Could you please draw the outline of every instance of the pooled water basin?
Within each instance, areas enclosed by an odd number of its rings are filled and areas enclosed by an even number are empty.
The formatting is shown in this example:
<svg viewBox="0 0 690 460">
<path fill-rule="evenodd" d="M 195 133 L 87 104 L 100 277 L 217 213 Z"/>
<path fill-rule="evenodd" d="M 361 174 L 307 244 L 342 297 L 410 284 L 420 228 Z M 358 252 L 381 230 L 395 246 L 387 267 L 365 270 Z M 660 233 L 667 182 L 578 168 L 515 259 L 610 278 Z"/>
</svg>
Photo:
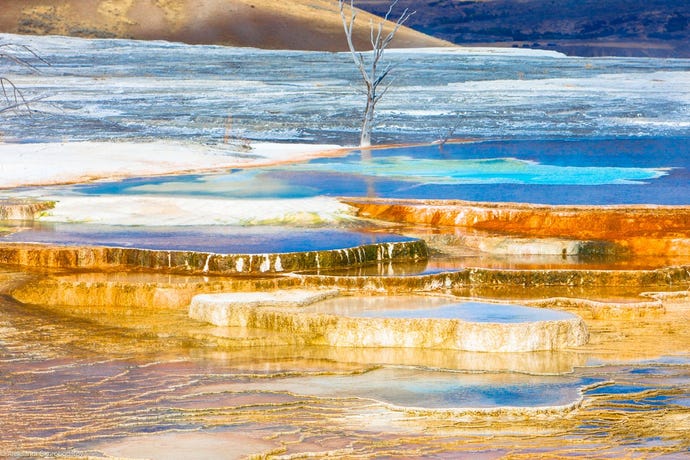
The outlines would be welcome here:
<svg viewBox="0 0 690 460">
<path fill-rule="evenodd" d="M 564 349 L 587 344 L 589 335 L 582 318 L 566 313 L 505 305 L 458 303 L 443 297 L 405 296 L 388 296 L 372 303 L 369 297 L 343 296 L 334 300 L 313 300 L 298 307 L 282 305 L 272 298 L 289 298 L 302 296 L 303 292 L 298 289 L 273 292 L 260 292 L 248 299 L 244 293 L 232 292 L 196 295 L 192 299 L 189 309 L 190 318 L 220 326 L 277 331 L 290 331 L 296 343 L 352 348 L 409 348 L 431 350 L 459 350 L 477 352 L 513 353 Z M 467 318 L 479 318 L 478 322 Z"/>
<path fill-rule="evenodd" d="M 271 382 L 255 382 L 243 386 L 245 391 L 257 390 L 316 395 L 323 397 L 345 398 L 352 397 L 371 399 L 404 409 L 461 410 L 500 408 L 563 408 L 579 402 L 584 389 L 603 379 L 562 376 L 536 376 L 509 374 L 445 372 L 420 369 L 392 368 L 382 368 L 356 375 L 334 376 L 326 378 L 307 377 L 282 379 Z"/>
<path fill-rule="evenodd" d="M 352 348 L 288 344 L 273 331 L 256 329 L 239 338 L 236 330 L 193 321 L 177 309 L 136 308 L 126 303 L 63 305 L 32 283 L 24 289 L 46 299 L 15 303 L 8 290 L 0 293 L 0 456 L 241 457 L 473 458 L 594 456 L 602 458 L 681 457 L 688 452 L 688 367 L 687 301 L 659 317 L 595 323 L 592 343 L 574 350 L 505 354 L 405 348 Z M 20 235 L 65 245 L 106 244 L 169 250 L 267 252 L 363 244 L 356 232 L 297 228 L 293 217 L 305 213 L 306 199 L 289 216 L 282 212 L 287 199 L 329 196 L 368 196 L 565 204 L 688 204 L 688 63 L 683 60 L 591 59 L 544 56 L 459 53 L 402 52 L 392 54 L 401 71 L 377 114 L 376 143 L 430 142 L 460 119 L 456 136 L 486 141 L 463 144 L 359 152 L 340 158 L 217 174 L 170 177 L 15 191 L 59 203 L 54 222 L 100 222 L 105 213 L 114 227 L 57 224 Z M 355 142 L 360 99 L 346 83 L 357 78 L 349 54 L 267 51 L 142 42 L 10 37 L 9 42 L 28 43 L 53 65 L 42 75 L 8 75 L 31 95 L 38 96 L 33 117 L 5 117 L 5 140 L 25 141 L 183 139 L 199 146 L 223 141 L 229 116 L 240 139 L 347 144 Z M 466 286 L 467 296 L 486 297 L 481 289 L 499 289 L 504 299 L 543 297 L 542 286 L 498 283 L 482 288 Z M 334 200 L 310 204 L 307 221 L 340 228 L 350 214 L 332 212 Z M 483 266 L 510 268 L 567 263 L 521 257 L 485 260 Z M 83 290 L 105 302 L 112 282 L 106 270 L 103 282 L 79 281 L 69 293 Z M 563 292 L 610 297 L 629 286 L 592 286 L 587 281 Z M 442 271 L 472 263 L 465 261 L 410 264 L 410 273 Z M 512 411 L 455 416 L 444 409 L 518 407 Z M 151 293 L 165 300 L 171 284 L 146 278 Z M 551 406 L 573 408 L 584 390 L 585 403 L 568 413 L 543 414 Z M 391 274 L 392 264 L 381 262 L 372 275 Z M 58 299 L 68 299 L 68 284 L 57 283 Z M 386 321 L 391 318 L 352 317 L 353 322 Z M 10 272 L 4 285 L 9 289 L 20 281 Z M 675 365 L 659 361 L 663 354 L 675 354 Z M 265 229 L 241 227 L 242 223 L 279 226 Z M 130 450 L 109 449 L 107 443 L 118 443 Z M 127 203 L 115 211 L 111 197 Z M 688 288 L 674 279 L 673 290 Z M 428 408 L 416 414 L 403 408 Z M 118 292 L 133 294 L 125 284 Z M 392 318 L 412 322 L 420 318 Z"/>
<path fill-rule="evenodd" d="M 245 227 L 240 226 L 144 227 L 111 226 L 87 224 L 42 223 L 1 238 L 0 242 L 41 243 L 64 246 L 101 246 L 170 251 L 188 251 L 209 252 L 225 254 L 255 254 L 301 252 L 351 248 L 367 244 L 412 241 L 412 239 L 393 234 L 340 229 L 320 228 L 291 228 L 267 226 Z"/>
<path fill-rule="evenodd" d="M 414 296 L 416 297 L 389 296 L 385 297 L 343 297 L 326 300 L 308 308 L 311 312 L 330 313 L 347 316 L 377 318 L 430 319 L 457 319 L 470 322 L 493 323 L 515 323 L 545 321 L 555 321 L 576 318 L 571 314 L 560 311 L 516 305 L 475 302 L 459 302 L 441 298 Z"/>
<path fill-rule="evenodd" d="M 689 205 L 690 184 L 688 180 L 688 138 L 649 139 L 538 141 L 527 140 L 489 141 L 445 145 L 399 146 L 362 152 L 356 150 L 343 157 L 315 159 L 304 163 L 233 171 L 225 174 L 193 175 L 76 186 L 73 191 L 86 195 L 111 194 L 183 196 L 257 199 L 269 197 L 287 199 L 323 196 L 360 196 L 390 198 L 440 199 L 459 199 L 472 201 L 594 205 L 635 204 Z"/>
</svg>

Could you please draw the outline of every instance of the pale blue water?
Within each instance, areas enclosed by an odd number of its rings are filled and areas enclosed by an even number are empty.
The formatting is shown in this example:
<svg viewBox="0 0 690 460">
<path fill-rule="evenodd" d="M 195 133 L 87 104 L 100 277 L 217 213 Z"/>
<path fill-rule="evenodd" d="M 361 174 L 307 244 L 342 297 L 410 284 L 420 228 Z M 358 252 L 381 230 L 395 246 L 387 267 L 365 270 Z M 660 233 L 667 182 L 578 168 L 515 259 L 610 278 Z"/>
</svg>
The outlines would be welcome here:
<svg viewBox="0 0 690 460">
<path fill-rule="evenodd" d="M 399 406 L 438 409 L 557 406 L 570 404 L 578 400 L 584 387 L 602 381 L 598 378 L 575 376 L 535 376 L 516 374 L 475 374 L 433 371 L 429 369 L 383 368 L 359 375 L 351 376 L 337 376 L 326 379 L 298 379 L 305 382 L 303 387 L 340 396 L 354 396 L 373 399 Z"/>
<path fill-rule="evenodd" d="M 377 233 L 339 229 L 317 228 L 289 228 L 270 226 L 247 227 L 237 226 L 196 226 L 192 228 L 182 227 L 136 227 L 87 224 L 43 223 L 26 230 L 5 236 L 1 240 L 8 242 L 30 242 L 69 246 L 98 246 L 160 250 L 171 250 L 207 252 L 225 254 L 251 254 L 284 253 L 343 249 L 378 243 L 409 241 L 413 239 L 389 233 Z"/>
<path fill-rule="evenodd" d="M 510 305 L 473 302 L 460 302 L 431 308 L 371 310 L 360 312 L 355 316 L 382 318 L 421 318 L 444 319 L 458 319 L 471 322 L 498 323 L 516 323 L 542 321 L 550 321 L 570 319 L 575 317 L 568 313 L 560 311 L 516 305 Z"/>
<path fill-rule="evenodd" d="M 392 198 L 456 199 L 476 201 L 505 201 L 553 204 L 649 204 L 682 205 L 690 204 L 690 138 L 679 138 L 546 141 L 508 140 L 445 145 L 442 150 L 435 145 L 374 150 L 365 160 L 358 150 L 343 158 L 323 158 L 300 164 L 232 171 L 224 174 L 184 176 L 129 180 L 112 183 L 98 183 L 72 187 L 70 191 L 82 194 L 135 194 L 193 196 L 209 196 L 240 199 L 273 197 L 284 198 L 320 196 L 374 196 Z"/>
<path fill-rule="evenodd" d="M 440 149 L 435 145 L 373 151 L 370 159 L 364 160 L 356 153 L 345 159 L 324 159 L 267 172 L 266 176 L 275 181 L 288 181 L 316 189 L 322 184 L 321 193 L 336 195 L 371 195 L 392 198 L 457 199 L 476 201 L 505 201 L 553 204 L 652 204 L 683 205 L 690 204 L 690 137 L 682 138 L 529 141 L 525 140 L 497 141 L 447 145 Z"/>
<path fill-rule="evenodd" d="M 344 397 L 351 396 L 374 399 L 398 406 L 437 409 L 558 406 L 575 403 L 583 394 L 589 396 L 604 395 L 625 398 L 613 401 L 628 406 L 618 410 L 663 410 L 664 405 L 687 405 L 687 387 L 688 379 L 687 366 L 672 366 L 656 365 L 652 369 L 665 375 L 664 379 L 639 379 L 632 375 L 629 368 L 622 366 L 579 368 L 569 375 L 530 375 L 517 373 L 465 372 L 440 371 L 428 368 L 384 367 L 357 375 L 287 379 L 291 388 L 302 387 L 297 393 L 309 391 L 317 394 Z M 662 395 L 653 395 L 655 391 L 667 391 L 671 388 L 681 389 Z M 606 423 L 600 420 L 594 425 L 582 429 L 594 429 Z M 281 382 L 276 382 L 275 387 L 280 388 Z"/>
</svg>

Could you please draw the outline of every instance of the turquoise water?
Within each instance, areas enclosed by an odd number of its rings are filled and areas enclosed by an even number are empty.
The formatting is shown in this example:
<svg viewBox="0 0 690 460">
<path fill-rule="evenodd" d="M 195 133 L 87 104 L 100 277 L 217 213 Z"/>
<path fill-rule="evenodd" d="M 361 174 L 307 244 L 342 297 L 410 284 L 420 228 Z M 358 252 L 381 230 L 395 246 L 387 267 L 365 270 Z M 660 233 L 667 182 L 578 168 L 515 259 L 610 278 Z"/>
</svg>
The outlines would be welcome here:
<svg viewBox="0 0 690 460">
<path fill-rule="evenodd" d="M 222 174 L 196 175 L 132 180 L 74 186 L 69 193 L 89 194 L 133 194 L 179 196 L 201 196 L 240 199 L 265 198 L 290 198 L 320 196 L 370 196 L 390 198 L 453 199 L 476 201 L 590 205 L 637 204 L 690 205 L 690 137 L 684 138 L 536 141 L 518 140 L 490 141 L 445 145 L 442 149 L 435 145 L 390 148 L 373 150 L 364 155 L 358 149 L 343 157 L 318 159 L 303 163 L 245 170 L 235 170 Z"/>
<path fill-rule="evenodd" d="M 236 170 L 222 174 L 132 181 L 75 188 L 77 193 L 127 193 L 216 196 L 238 198 L 279 198 L 323 195 L 509 201 L 555 204 L 690 204 L 690 59 L 581 58 L 506 50 L 498 54 L 439 51 L 397 50 L 386 57 L 396 66 L 395 82 L 377 107 L 374 144 L 428 144 L 424 146 L 360 152 L 341 158 L 246 171 Z M 2 129 L 5 142 L 144 141 L 182 141 L 214 148 L 221 146 L 237 157 L 253 156 L 252 152 L 234 152 L 222 143 L 229 137 L 246 141 L 354 145 L 357 141 L 363 100 L 357 89 L 361 79 L 348 54 L 265 50 L 121 40 L 85 40 L 56 37 L 0 36 L 4 40 L 28 45 L 53 65 L 33 74 L 24 68 L 9 68 L 5 75 L 18 83 L 29 99 L 44 97 L 33 104 L 34 117 L 4 117 Z M 470 144 L 427 145 L 450 134 L 456 138 L 478 141 Z"/>
<path fill-rule="evenodd" d="M 358 151 L 345 158 L 315 160 L 309 163 L 270 170 L 263 174 L 272 180 L 298 183 L 302 189 L 309 187 L 331 195 L 377 196 L 391 198 L 454 199 L 477 201 L 596 205 L 619 204 L 652 204 L 681 205 L 690 204 L 690 138 L 664 139 L 614 139 L 546 141 L 491 141 L 446 145 L 441 149 L 435 145 L 375 150 L 364 156 Z"/>
<path fill-rule="evenodd" d="M 471 159 L 450 158 L 446 159 L 409 156 L 380 156 L 376 154 L 370 159 L 359 162 L 345 163 L 334 160 L 329 162 L 315 162 L 293 166 L 289 170 L 324 173 L 325 172 L 393 179 L 414 182 L 423 181 L 428 184 L 488 184 L 559 185 L 588 185 L 639 184 L 662 177 L 669 172 L 664 168 L 646 168 L 603 166 L 564 166 L 544 164 L 533 161 L 509 158 Z M 393 148 L 387 152 L 396 152 Z"/>
</svg>

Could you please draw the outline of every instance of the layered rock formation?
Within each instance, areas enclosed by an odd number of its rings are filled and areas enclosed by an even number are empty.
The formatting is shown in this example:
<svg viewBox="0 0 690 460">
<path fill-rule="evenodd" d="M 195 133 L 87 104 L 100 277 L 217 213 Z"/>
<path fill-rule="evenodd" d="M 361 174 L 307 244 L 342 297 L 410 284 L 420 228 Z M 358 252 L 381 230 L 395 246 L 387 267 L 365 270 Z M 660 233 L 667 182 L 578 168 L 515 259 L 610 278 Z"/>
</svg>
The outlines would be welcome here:
<svg viewBox="0 0 690 460">
<path fill-rule="evenodd" d="M 0 244 L 0 264 L 19 265 L 29 267 L 87 269 L 118 269 L 133 268 L 180 273 L 240 275 L 288 273 L 297 271 L 344 267 L 391 260 L 413 260 L 426 259 L 428 252 L 426 245 L 423 241 L 408 241 L 365 245 L 352 248 L 318 251 L 265 254 L 223 254 L 189 251 L 173 251 L 110 247 L 67 247 L 31 244 Z"/>
<path fill-rule="evenodd" d="M 556 238 L 573 241 L 563 241 L 554 247 L 552 239 L 547 241 L 551 250 L 564 255 L 576 253 L 627 255 L 690 255 L 690 206 L 549 206 L 512 203 L 481 203 L 457 201 L 376 200 L 349 199 L 347 203 L 359 209 L 359 216 L 389 221 L 428 225 L 443 228 L 459 227 L 489 232 L 493 234 L 545 239 Z"/>
<path fill-rule="evenodd" d="M 308 291 L 298 290 L 248 294 L 242 293 L 202 294 L 193 298 L 189 310 L 191 317 L 220 326 L 225 326 L 269 330 L 290 334 L 299 343 L 339 347 L 448 349 L 481 352 L 527 352 L 560 349 L 585 345 L 589 337 L 585 324 L 580 318 L 573 316 L 562 319 L 512 323 L 476 322 L 453 318 L 446 319 L 434 317 L 404 318 L 400 317 L 362 317 L 331 313 L 317 313 L 304 310 L 303 305 L 317 302 L 332 293 L 328 291 Z"/>
<path fill-rule="evenodd" d="M 55 203 L 42 201 L 8 200 L 0 200 L 0 221 L 7 221 L 11 220 L 18 221 L 32 221 L 39 213 L 53 208 Z"/>
</svg>

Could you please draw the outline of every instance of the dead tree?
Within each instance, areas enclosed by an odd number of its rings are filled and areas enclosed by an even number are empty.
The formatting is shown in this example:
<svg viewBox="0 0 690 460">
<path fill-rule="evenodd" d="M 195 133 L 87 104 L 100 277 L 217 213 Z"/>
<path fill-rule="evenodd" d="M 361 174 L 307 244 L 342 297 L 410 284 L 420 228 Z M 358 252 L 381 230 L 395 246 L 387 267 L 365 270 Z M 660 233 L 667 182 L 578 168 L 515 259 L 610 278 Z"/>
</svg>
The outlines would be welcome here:
<svg viewBox="0 0 690 460">
<path fill-rule="evenodd" d="M 0 105 L 0 114 L 13 110 L 23 108 L 29 110 L 29 103 L 21 92 L 12 81 L 5 77 L 0 76 L 0 94 L 2 97 L 4 105 Z"/>
<path fill-rule="evenodd" d="M 456 131 L 460 126 L 462 122 L 462 117 L 459 111 L 454 112 L 455 120 L 453 125 L 444 133 L 442 137 L 432 142 L 432 144 L 436 144 L 439 146 L 439 150 L 442 152 L 445 144 L 449 141 Z"/>
<path fill-rule="evenodd" d="M 0 114 L 13 110 L 25 109 L 30 114 L 31 112 L 30 103 L 40 99 L 27 100 L 20 89 L 7 77 L 0 75 Z M 0 60 L 4 60 L 17 65 L 31 69 L 33 71 L 37 71 L 37 68 L 33 65 L 29 59 L 33 58 L 45 64 L 49 64 L 29 47 L 24 45 L 18 45 L 10 43 L 0 43 Z M 23 54 L 29 57 L 23 57 L 22 54 Z"/>
<path fill-rule="evenodd" d="M 350 12 L 349 17 L 345 11 L 345 0 L 339 0 L 340 11 L 348 46 L 354 61 L 364 81 L 366 88 L 366 106 L 363 116 L 360 140 L 360 146 L 367 147 L 371 145 L 371 137 L 373 126 L 375 106 L 388 90 L 393 81 L 389 81 L 379 92 L 379 87 L 389 74 L 392 69 L 392 65 L 387 65 L 383 70 L 379 68 L 385 49 L 389 46 L 398 30 L 409 18 L 414 13 L 405 9 L 393 26 L 391 31 L 384 35 L 384 24 L 388 22 L 391 13 L 398 0 L 393 0 L 384 18 L 377 23 L 370 21 L 370 38 L 372 49 L 369 64 L 363 53 L 356 50 L 353 40 L 353 33 L 357 12 L 354 7 L 354 0 L 350 0 L 349 8 Z"/>
</svg>

